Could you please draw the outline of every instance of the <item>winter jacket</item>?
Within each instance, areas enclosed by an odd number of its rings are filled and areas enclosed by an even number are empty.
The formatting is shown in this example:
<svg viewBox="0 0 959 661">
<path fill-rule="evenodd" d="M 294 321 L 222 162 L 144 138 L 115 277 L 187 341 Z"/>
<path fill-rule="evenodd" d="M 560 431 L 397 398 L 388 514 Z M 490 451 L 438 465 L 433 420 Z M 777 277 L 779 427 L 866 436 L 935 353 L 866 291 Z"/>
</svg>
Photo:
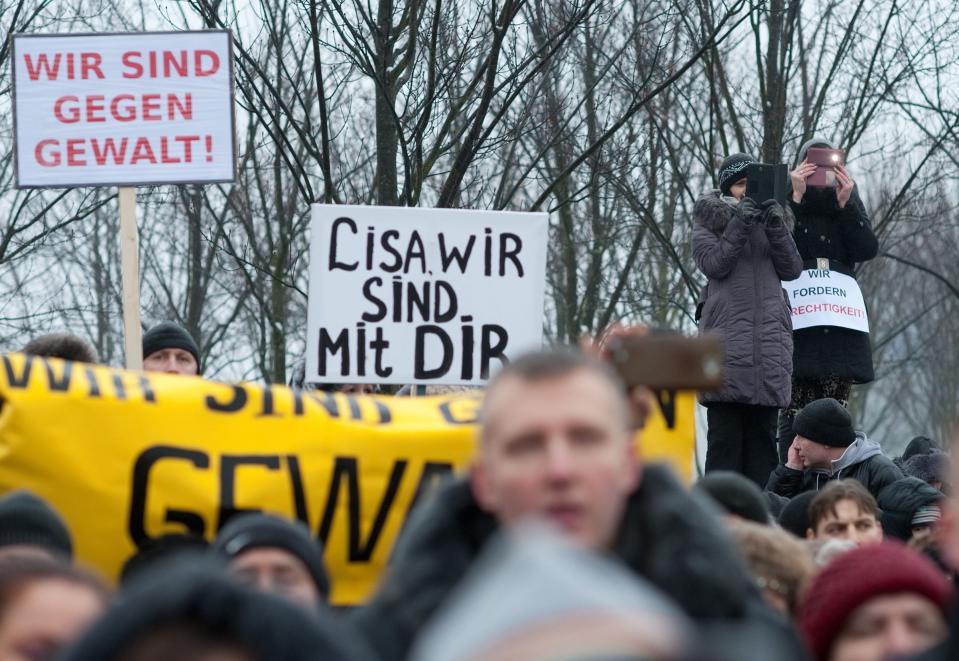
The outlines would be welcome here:
<svg viewBox="0 0 959 661">
<path fill-rule="evenodd" d="M 846 205 L 840 210 L 834 189 L 808 188 L 801 202 L 797 204 L 793 201 L 790 181 L 789 205 L 795 218 L 793 235 L 805 269 L 818 268 L 817 258 L 830 259 L 830 268 L 853 277 L 856 264 L 873 259 L 878 254 L 878 242 L 856 186 Z M 794 331 L 793 375 L 798 379 L 814 379 L 836 376 L 857 383 L 866 383 L 874 379 L 870 340 L 868 333 L 837 327 L 818 326 Z M 830 144 L 822 139 L 815 138 L 802 146 L 797 162 L 801 162 L 812 144 Z"/>
<path fill-rule="evenodd" d="M 761 217 L 750 214 L 743 204 L 713 191 L 700 196 L 694 208 L 693 253 L 697 266 L 708 278 L 700 323 L 701 331 L 718 333 L 724 342 L 726 354 L 724 384 L 720 391 L 700 393 L 700 401 L 706 405 L 719 402 L 783 407 L 789 403 L 791 394 L 792 339 L 790 310 L 780 281 L 796 279 L 801 271 L 801 260 L 785 223 L 764 223 Z"/>
<path fill-rule="evenodd" d="M 884 456 L 878 443 L 868 440 L 864 433 L 857 432 L 856 439 L 846 450 L 840 458 L 834 461 L 830 470 L 817 469 L 797 470 L 781 464 L 771 474 L 766 486 L 767 490 L 785 497 L 791 498 L 805 491 L 817 491 L 830 480 L 845 478 L 858 479 L 876 498 L 883 488 L 904 477 L 902 473 L 892 460 Z"/>
<path fill-rule="evenodd" d="M 907 542 L 912 536 L 912 520 L 919 508 L 940 503 L 944 497 L 942 493 L 922 480 L 912 477 L 906 477 L 887 486 L 880 491 L 877 500 L 881 513 L 881 519 L 884 535 L 888 538 L 896 538 Z"/>
<path fill-rule="evenodd" d="M 721 516 L 713 504 L 686 492 L 664 467 L 646 466 L 640 487 L 629 497 L 620 532 L 611 554 L 674 600 L 697 623 L 704 635 L 731 650 L 731 655 L 718 658 L 767 659 L 803 658 L 798 642 L 785 623 L 763 606 L 757 589 L 721 526 Z M 415 509 L 398 542 L 388 572 L 371 602 L 349 613 L 350 620 L 385 661 L 405 658 L 415 637 L 465 574 L 497 527 L 493 518 L 479 508 L 466 481 L 453 481 Z M 740 650 L 746 631 L 754 645 Z"/>
</svg>

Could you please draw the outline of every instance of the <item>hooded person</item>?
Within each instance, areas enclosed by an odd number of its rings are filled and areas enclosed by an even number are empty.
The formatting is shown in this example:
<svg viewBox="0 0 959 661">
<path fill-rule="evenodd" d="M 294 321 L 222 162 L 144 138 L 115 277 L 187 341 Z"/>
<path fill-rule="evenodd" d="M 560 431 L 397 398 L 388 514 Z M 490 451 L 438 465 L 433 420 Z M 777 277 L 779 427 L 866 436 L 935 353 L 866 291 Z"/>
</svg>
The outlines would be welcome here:
<svg viewBox="0 0 959 661">
<path fill-rule="evenodd" d="M 322 559 L 322 545 L 311 536 L 305 525 L 273 515 L 257 513 L 247 513 L 233 518 L 221 529 L 213 544 L 213 551 L 226 561 L 230 571 L 237 579 L 263 591 L 277 594 L 311 610 L 328 601 L 330 590 L 329 576 Z"/>
<path fill-rule="evenodd" d="M 501 534 L 489 544 L 445 606 L 417 639 L 410 657 L 411 661 L 505 661 L 512 659 L 543 661 L 560 656 L 568 661 L 602 658 L 691 659 L 696 634 L 693 626 L 679 608 L 653 586 L 607 557 L 572 545 L 550 529 L 532 526 Z"/>
<path fill-rule="evenodd" d="M 199 348 L 193 337 L 185 328 L 171 321 L 163 321 L 150 328 L 142 337 L 143 370 L 192 376 L 202 374 L 201 358 Z"/>
<path fill-rule="evenodd" d="M 184 556 L 156 566 L 135 578 L 106 613 L 63 657 L 63 661 L 161 661 L 171 659 L 188 660 L 213 658 L 232 661 L 364 661 L 372 658 L 369 650 L 350 628 L 326 610 L 308 613 L 279 597 L 253 590 L 232 580 L 209 558 Z"/>
<path fill-rule="evenodd" d="M 746 196 L 746 169 L 756 160 L 745 154 L 732 154 L 722 162 L 718 174 L 719 189 L 706 192 L 697 199 L 693 213 L 692 253 L 698 269 L 708 278 L 697 314 L 701 332 L 717 334 L 725 343 L 724 385 L 717 391 L 700 393 L 700 402 L 707 407 L 707 447 L 705 471 L 730 470 L 744 474 L 761 487 L 777 462 L 775 432 L 778 409 L 789 404 L 791 393 L 792 352 L 791 319 L 782 282 L 797 278 L 801 271 L 802 262 L 790 232 L 791 212 L 772 199 L 758 204 Z"/>
<path fill-rule="evenodd" d="M 879 494 L 877 499 L 881 514 L 881 521 L 884 535 L 888 538 L 895 538 L 907 543 L 917 534 L 931 534 L 941 519 L 940 506 L 945 497 L 941 492 L 925 482 L 915 477 L 906 477 L 885 487 Z"/>
<path fill-rule="evenodd" d="M 808 163 L 806 157 L 811 147 L 836 148 L 827 140 L 816 136 L 801 146 L 796 158 L 796 167 L 790 174 L 788 205 L 795 220 L 792 232 L 804 269 L 827 269 L 854 278 L 856 265 L 874 258 L 878 253 L 878 242 L 854 181 L 842 165 L 837 168 L 836 187 L 822 188 L 807 186 L 806 179 L 815 172 L 816 166 Z M 781 461 L 786 462 L 792 440 L 791 425 L 793 417 L 807 404 L 818 399 L 830 397 L 847 406 L 852 384 L 868 383 L 874 379 L 871 344 L 868 333 L 840 326 L 816 325 L 793 331 L 792 380 L 792 396 L 781 417 L 779 428 L 779 452 Z"/>
<path fill-rule="evenodd" d="M 793 422 L 794 440 L 790 447 L 787 462 L 778 466 L 772 473 L 766 486 L 767 490 L 789 498 L 806 491 L 817 491 L 830 480 L 845 478 L 857 479 L 876 498 L 882 489 L 903 477 L 902 473 L 892 460 L 883 455 L 879 444 L 868 439 L 865 434 L 854 429 L 850 414 L 837 400 L 826 398 L 809 403 L 797 414 Z"/>
<path fill-rule="evenodd" d="M 0 558 L 15 555 L 45 555 L 56 559 L 70 561 L 73 555 L 73 546 L 71 534 L 65 522 L 58 512 L 45 501 L 27 490 L 17 490 L 0 498 Z"/>
<path fill-rule="evenodd" d="M 902 454 L 897 461 L 900 466 L 911 458 L 917 455 L 926 455 L 942 451 L 937 443 L 927 436 L 916 436 L 910 440 Z"/>
<path fill-rule="evenodd" d="M 928 454 L 915 454 L 899 464 L 900 468 L 906 476 L 917 478 L 948 495 L 951 490 L 949 456 L 941 451 L 934 451 Z"/>
<path fill-rule="evenodd" d="M 926 558 L 899 543 L 885 542 L 847 551 L 833 560 L 813 579 L 802 600 L 797 621 L 814 661 L 882 661 L 902 655 L 919 653 L 941 642 L 947 635 L 947 612 L 953 593 L 952 587 L 943 574 Z"/>
</svg>

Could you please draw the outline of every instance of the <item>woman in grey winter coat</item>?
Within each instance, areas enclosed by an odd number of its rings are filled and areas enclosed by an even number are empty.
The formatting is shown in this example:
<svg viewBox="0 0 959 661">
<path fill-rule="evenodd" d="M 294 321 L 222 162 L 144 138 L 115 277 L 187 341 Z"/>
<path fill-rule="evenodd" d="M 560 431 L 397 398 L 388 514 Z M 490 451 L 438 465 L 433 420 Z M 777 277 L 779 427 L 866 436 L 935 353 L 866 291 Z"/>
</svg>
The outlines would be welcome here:
<svg viewBox="0 0 959 661">
<path fill-rule="evenodd" d="M 693 254 L 698 268 L 709 278 L 703 299 L 700 330 L 718 333 L 724 341 L 726 354 L 724 384 L 721 390 L 702 394 L 699 399 L 708 409 L 706 473 L 715 470 L 733 470 L 744 474 L 762 487 L 777 463 L 775 437 L 777 410 L 790 402 L 793 346 L 790 310 L 780 281 L 795 279 L 801 273 L 802 261 L 789 230 L 790 212 L 772 199 L 759 205 L 745 196 L 745 169 L 754 159 L 742 153 L 727 157 L 720 168 L 719 189 L 702 194 L 694 207 Z"/>
</svg>

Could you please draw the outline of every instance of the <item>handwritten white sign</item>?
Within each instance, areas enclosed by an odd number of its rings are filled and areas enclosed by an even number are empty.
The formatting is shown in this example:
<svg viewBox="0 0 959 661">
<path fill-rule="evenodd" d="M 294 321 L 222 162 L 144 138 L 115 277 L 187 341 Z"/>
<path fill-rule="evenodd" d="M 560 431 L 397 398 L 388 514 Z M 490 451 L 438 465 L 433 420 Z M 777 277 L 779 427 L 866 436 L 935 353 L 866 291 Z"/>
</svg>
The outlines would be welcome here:
<svg viewBox="0 0 959 661">
<path fill-rule="evenodd" d="M 319 204 L 312 207 L 306 374 L 306 382 L 403 384 L 418 383 L 481 385 L 504 363 L 526 351 L 542 347 L 548 214 Z"/>
</svg>

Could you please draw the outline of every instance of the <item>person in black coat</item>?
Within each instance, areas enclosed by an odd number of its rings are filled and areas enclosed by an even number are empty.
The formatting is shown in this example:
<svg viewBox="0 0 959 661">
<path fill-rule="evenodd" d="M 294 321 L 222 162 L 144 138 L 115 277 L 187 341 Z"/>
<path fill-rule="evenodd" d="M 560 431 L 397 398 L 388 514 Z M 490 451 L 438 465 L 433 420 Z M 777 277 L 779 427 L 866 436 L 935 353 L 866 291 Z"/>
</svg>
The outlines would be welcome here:
<svg viewBox="0 0 959 661">
<path fill-rule="evenodd" d="M 643 466 L 636 455 L 629 408 L 623 386 L 607 366 L 576 352 L 548 351 L 518 357 L 496 374 L 485 391 L 477 449 L 468 478 L 453 480 L 415 508 L 397 542 L 390 566 L 373 599 L 348 615 L 383 661 L 408 658 L 411 644 L 428 620 L 438 613 L 498 529 L 509 529 L 532 520 L 547 522 L 580 547 L 618 559 L 630 570 L 655 586 L 682 609 L 715 651 L 728 651 L 719 659 L 794 659 L 802 656 L 798 641 L 785 622 L 766 607 L 754 581 L 722 527 L 720 511 L 702 495 L 688 493 L 664 467 Z"/>
<path fill-rule="evenodd" d="M 793 429 L 796 438 L 790 447 L 787 461 L 772 471 L 765 489 L 788 499 L 807 491 L 817 491 L 831 480 L 849 478 L 858 480 L 876 499 L 883 488 L 905 477 L 892 460 L 882 454 L 879 444 L 868 439 L 864 433 L 855 431 L 848 411 L 834 399 L 828 398 L 815 401 L 804 407 L 795 417 Z"/>
<path fill-rule="evenodd" d="M 894 538 L 907 542 L 913 538 L 915 529 L 936 523 L 941 517 L 939 507 L 945 496 L 939 491 L 925 482 L 915 477 L 906 477 L 884 487 L 880 492 L 877 501 L 882 513 L 881 518 L 884 535 L 888 538 Z"/>
<path fill-rule="evenodd" d="M 609 554 L 671 598 L 694 622 L 707 641 L 714 641 L 717 659 L 798 659 L 803 657 L 789 628 L 763 604 L 760 593 L 722 527 L 719 510 L 703 496 L 688 493 L 664 467 L 646 466 L 640 487 L 628 499 L 622 527 Z M 373 600 L 348 614 L 348 620 L 374 649 L 381 661 L 406 659 L 413 642 L 424 626 L 442 607 L 500 527 L 491 515 L 479 507 L 466 481 L 460 480 L 448 484 L 429 500 L 416 508 L 399 540 L 385 578 Z M 755 637 L 749 650 L 741 649 L 736 634 Z"/>
<path fill-rule="evenodd" d="M 805 160 L 809 147 L 835 148 L 823 138 L 814 138 L 801 146 L 797 159 L 797 166 L 790 176 L 789 206 L 795 219 L 793 235 L 805 269 L 825 268 L 821 260 L 827 260 L 829 269 L 853 277 L 856 264 L 873 259 L 878 253 L 878 242 L 854 181 L 843 166 L 838 166 L 836 188 L 806 187 L 806 180 L 817 168 Z M 815 326 L 794 331 L 792 400 L 780 417 L 778 441 L 780 460 L 785 463 L 792 440 L 791 420 L 802 407 L 814 400 L 829 397 L 847 405 L 852 384 L 868 383 L 874 379 L 871 344 L 868 333 L 832 326 Z"/>
</svg>

